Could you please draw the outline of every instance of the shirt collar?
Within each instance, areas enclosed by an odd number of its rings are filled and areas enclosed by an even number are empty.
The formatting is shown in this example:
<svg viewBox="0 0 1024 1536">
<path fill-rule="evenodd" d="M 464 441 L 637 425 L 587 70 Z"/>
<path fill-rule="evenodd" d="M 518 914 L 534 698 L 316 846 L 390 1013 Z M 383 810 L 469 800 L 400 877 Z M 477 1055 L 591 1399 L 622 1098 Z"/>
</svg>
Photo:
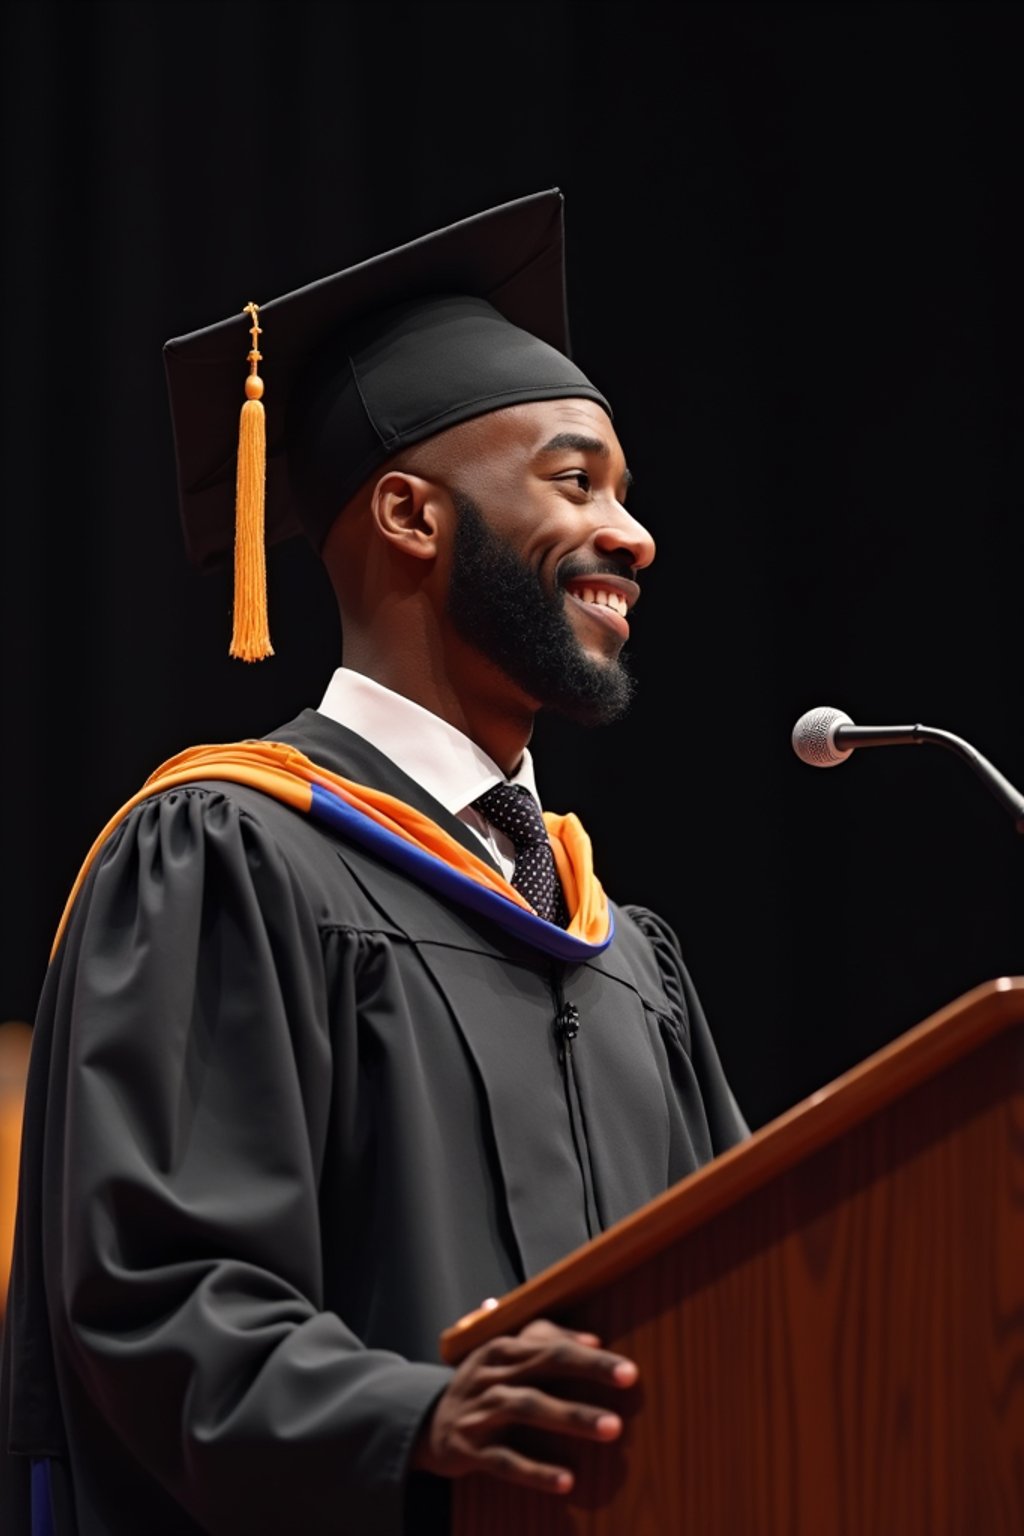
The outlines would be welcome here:
<svg viewBox="0 0 1024 1536">
<path fill-rule="evenodd" d="M 523 785 L 539 803 L 531 754 L 526 748 L 516 773 L 507 779 L 496 763 L 464 733 L 418 704 L 355 671 L 342 667 L 334 671 L 318 711 L 355 732 L 381 751 L 451 813 L 457 815 L 488 789 L 502 782 Z"/>
</svg>

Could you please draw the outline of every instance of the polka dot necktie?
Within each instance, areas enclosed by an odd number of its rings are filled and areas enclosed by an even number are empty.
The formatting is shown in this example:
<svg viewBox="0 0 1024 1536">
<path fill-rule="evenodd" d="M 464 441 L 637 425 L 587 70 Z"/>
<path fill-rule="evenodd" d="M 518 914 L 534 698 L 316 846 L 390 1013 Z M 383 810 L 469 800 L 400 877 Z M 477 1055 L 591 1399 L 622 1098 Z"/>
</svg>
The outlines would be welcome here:
<svg viewBox="0 0 1024 1536">
<path fill-rule="evenodd" d="M 495 786 L 473 801 L 473 806 L 496 828 L 509 838 L 515 850 L 514 872 L 510 883 L 531 905 L 540 917 L 564 927 L 568 917 L 546 828 L 539 808 L 532 794 L 523 786 L 503 783 Z"/>
</svg>

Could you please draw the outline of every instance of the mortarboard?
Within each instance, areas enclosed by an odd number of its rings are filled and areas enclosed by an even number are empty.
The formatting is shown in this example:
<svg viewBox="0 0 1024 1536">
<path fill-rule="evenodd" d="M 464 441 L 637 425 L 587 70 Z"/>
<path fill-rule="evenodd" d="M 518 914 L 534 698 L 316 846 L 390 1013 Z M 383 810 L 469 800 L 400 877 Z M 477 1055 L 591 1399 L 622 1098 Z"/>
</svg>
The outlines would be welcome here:
<svg viewBox="0 0 1024 1536">
<path fill-rule="evenodd" d="M 611 414 L 607 401 L 569 359 L 562 194 L 554 188 L 475 215 L 261 305 L 164 344 L 176 452 L 181 516 L 189 557 L 205 568 L 236 550 L 236 619 L 232 653 L 249 660 L 270 652 L 265 616 L 263 457 L 265 452 L 265 536 L 268 543 L 303 531 L 319 551 L 335 517 L 377 468 L 401 449 L 475 416 L 519 402 L 558 397 L 589 397 Z M 239 641 L 240 607 L 259 609 L 264 641 Z M 240 441 L 238 413 L 246 330 L 253 335 Z M 264 422 L 257 366 L 266 355 L 266 418 Z M 245 477 L 259 509 L 242 517 Z"/>
</svg>

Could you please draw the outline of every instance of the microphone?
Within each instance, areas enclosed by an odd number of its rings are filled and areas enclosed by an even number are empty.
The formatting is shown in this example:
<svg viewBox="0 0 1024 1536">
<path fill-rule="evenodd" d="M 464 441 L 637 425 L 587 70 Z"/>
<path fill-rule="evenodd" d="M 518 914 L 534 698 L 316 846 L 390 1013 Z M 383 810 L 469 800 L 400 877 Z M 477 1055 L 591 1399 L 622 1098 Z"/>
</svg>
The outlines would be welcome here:
<svg viewBox="0 0 1024 1536">
<path fill-rule="evenodd" d="M 856 725 L 845 712 L 823 705 L 807 711 L 797 720 L 792 732 L 792 748 L 802 761 L 816 767 L 833 767 L 845 761 L 855 748 L 907 744 L 930 744 L 947 748 L 966 762 L 1013 819 L 1018 832 L 1024 833 L 1024 797 L 1006 777 L 967 741 L 947 731 L 918 724 L 876 727 Z"/>
</svg>

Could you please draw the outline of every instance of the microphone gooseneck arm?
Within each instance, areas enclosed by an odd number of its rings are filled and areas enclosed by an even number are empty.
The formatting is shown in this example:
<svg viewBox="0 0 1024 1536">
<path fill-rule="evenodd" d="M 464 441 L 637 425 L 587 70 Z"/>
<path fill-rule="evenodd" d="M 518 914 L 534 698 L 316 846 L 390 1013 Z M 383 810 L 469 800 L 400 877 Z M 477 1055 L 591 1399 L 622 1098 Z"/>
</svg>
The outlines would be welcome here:
<svg viewBox="0 0 1024 1536">
<path fill-rule="evenodd" d="M 923 725 L 876 727 L 842 723 L 835 726 L 832 735 L 836 748 L 843 749 L 904 744 L 929 744 L 945 748 L 965 761 L 1014 820 L 1017 831 L 1024 834 L 1024 795 L 986 758 L 966 740 L 948 731 Z"/>
<path fill-rule="evenodd" d="M 792 730 L 792 746 L 797 756 L 807 764 L 820 768 L 833 768 L 848 759 L 855 748 L 911 744 L 935 745 L 945 748 L 964 760 L 1013 819 L 1018 833 L 1024 833 L 1024 795 L 970 743 L 949 731 L 921 725 L 865 726 L 855 724 L 846 713 L 831 706 L 820 706 L 804 712 Z"/>
</svg>

